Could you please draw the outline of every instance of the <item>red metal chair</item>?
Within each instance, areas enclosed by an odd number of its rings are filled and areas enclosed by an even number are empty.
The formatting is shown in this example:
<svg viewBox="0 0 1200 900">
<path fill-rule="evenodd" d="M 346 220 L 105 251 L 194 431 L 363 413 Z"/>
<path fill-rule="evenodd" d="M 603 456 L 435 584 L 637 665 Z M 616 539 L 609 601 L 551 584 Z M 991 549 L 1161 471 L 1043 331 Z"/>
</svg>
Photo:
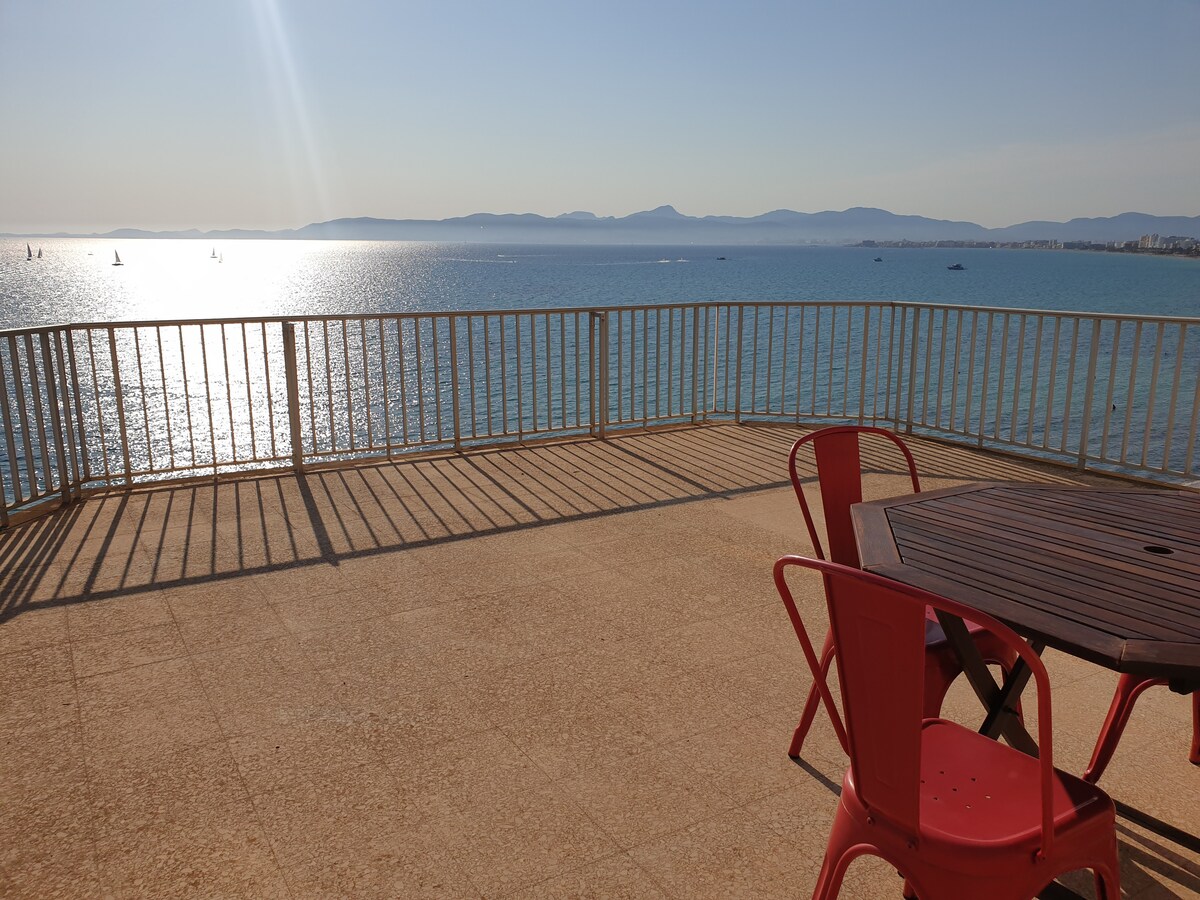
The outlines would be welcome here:
<svg viewBox="0 0 1200 900">
<path fill-rule="evenodd" d="M 1094 784 L 1099 780 L 1112 757 L 1138 697 L 1147 688 L 1169 684 L 1167 680 L 1141 677 L 1124 673 L 1120 678 L 1105 722 L 1102 728 L 1091 760 L 1083 775 L 1084 780 Z M 1190 761 L 1195 765 L 1200 765 L 1200 691 L 1192 693 L 1193 711 L 1193 734 Z"/>
<path fill-rule="evenodd" d="M 878 436 L 894 444 L 905 458 L 914 494 L 921 491 L 913 455 L 900 438 L 886 429 L 858 426 L 834 426 L 807 434 L 793 444 L 788 461 L 789 475 L 803 514 L 817 558 L 826 557 L 797 469 L 798 454 L 807 444 L 813 446 L 829 548 L 828 560 L 857 568 L 860 564 L 850 511 L 852 505 L 862 500 L 862 479 L 860 437 L 864 435 Z M 949 686 L 961 672 L 961 665 L 937 622 L 933 612 L 929 610 L 926 637 L 927 658 L 925 715 L 937 717 Z M 976 624 L 967 621 L 968 629 L 980 654 L 987 663 L 999 665 L 1007 676 L 1016 658 L 1010 649 Z M 819 698 L 815 682 L 808 694 L 802 714 L 789 747 L 789 757 L 798 757 L 817 710 Z M 820 679 L 826 678 L 834 657 L 832 638 L 827 634 L 821 653 Z"/>
<path fill-rule="evenodd" d="M 1098 898 L 1116 900 L 1120 897 L 1114 805 L 1101 789 L 1053 768 L 1050 684 L 1043 663 L 1030 647 L 1006 626 L 961 604 L 856 569 L 824 561 L 787 556 L 775 563 L 774 578 L 830 716 L 851 757 L 813 900 L 836 897 L 849 864 L 863 853 L 882 857 L 905 878 L 905 895 L 923 900 L 1030 900 L 1059 875 L 1084 868 L 1093 870 Z M 926 666 L 923 638 L 928 607 L 980 622 L 1030 667 L 1037 693 L 1039 758 L 1034 758 L 948 721 L 922 715 Z M 821 571 L 836 653 L 845 725 L 841 720 L 828 686 L 817 674 L 821 666 L 802 624 L 785 576 L 789 566 Z"/>
</svg>

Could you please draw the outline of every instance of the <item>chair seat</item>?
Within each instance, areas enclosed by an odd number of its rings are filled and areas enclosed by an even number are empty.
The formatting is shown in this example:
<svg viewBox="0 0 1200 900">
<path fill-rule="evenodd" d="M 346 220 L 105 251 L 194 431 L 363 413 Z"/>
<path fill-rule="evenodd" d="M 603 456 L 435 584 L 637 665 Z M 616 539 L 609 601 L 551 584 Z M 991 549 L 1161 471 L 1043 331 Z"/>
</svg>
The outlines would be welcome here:
<svg viewBox="0 0 1200 900">
<path fill-rule="evenodd" d="M 1037 759 L 946 720 L 926 720 L 923 727 L 921 773 L 921 818 L 923 838 L 934 841 L 945 840 L 960 847 L 963 839 L 989 845 L 1036 844 L 1041 836 L 1039 766 Z M 1081 825 L 1092 819 L 1113 816 L 1113 804 L 1104 792 L 1074 776 L 1056 769 L 1052 792 L 1052 806 L 1056 832 Z"/>
<path fill-rule="evenodd" d="M 920 797 L 920 841 L 923 854 L 953 861 L 955 868 L 985 865 L 989 859 L 1000 865 L 1016 851 L 1026 849 L 1031 855 L 1038 847 L 1041 837 L 1039 760 L 943 719 L 927 719 L 923 722 Z M 1052 794 L 1055 833 L 1062 839 L 1093 826 L 1111 829 L 1116 814 L 1112 802 L 1102 790 L 1057 768 Z M 869 813 L 851 798 L 858 800 L 851 771 L 847 772 L 843 789 L 843 805 L 863 819 Z"/>
</svg>

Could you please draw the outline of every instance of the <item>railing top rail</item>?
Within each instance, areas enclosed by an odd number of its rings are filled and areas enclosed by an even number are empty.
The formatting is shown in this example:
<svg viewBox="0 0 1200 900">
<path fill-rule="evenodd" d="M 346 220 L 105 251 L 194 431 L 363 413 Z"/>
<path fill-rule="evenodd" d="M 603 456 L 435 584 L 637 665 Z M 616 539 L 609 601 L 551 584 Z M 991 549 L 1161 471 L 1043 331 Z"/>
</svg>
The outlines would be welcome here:
<svg viewBox="0 0 1200 900">
<path fill-rule="evenodd" d="M 1200 317 L 1171 316 L 1012 307 L 980 306 L 920 301 L 796 300 L 735 300 L 722 301 L 676 302 L 649 304 L 618 304 L 572 307 L 522 307 L 483 309 L 432 310 L 396 312 L 317 315 L 298 315 L 188 319 L 119 320 L 45 325 L 28 328 L 0 329 L 0 338 L 67 331 L 193 326 L 280 324 L 287 322 L 364 321 L 475 316 L 492 316 L 605 313 L 635 310 L 741 307 L 746 308 L 813 307 L 919 309 L 954 310 L 991 314 L 1007 314 L 1114 321 L 1139 321 L 1145 323 L 1171 323 L 1200 325 Z"/>
<path fill-rule="evenodd" d="M 1188 324 L 1200 324 L 1200 317 L 1173 316 L 1069 310 L 1053 310 L 1017 307 L 980 306 L 959 304 L 937 303 L 922 301 L 896 301 L 885 304 L 892 307 L 963 310 L 987 313 L 1000 313 L 1086 319 L 1098 319 L 1112 321 L 1137 321 L 1154 323 L 1158 322 Z"/>
<path fill-rule="evenodd" d="M 727 306 L 766 307 L 787 305 L 796 306 L 832 306 L 879 307 L 892 305 L 890 301 L 687 301 L 646 304 L 616 304 L 572 307 L 566 306 L 404 311 L 398 312 L 329 314 L 325 315 L 310 314 L 248 317 L 221 317 L 198 319 L 164 319 L 100 321 L 76 323 L 64 323 L 27 329 L 0 330 L 0 338 L 12 334 L 20 335 L 63 330 L 102 330 L 110 328 L 144 328 L 206 325 L 277 324 L 289 322 L 330 321 L 367 321 L 422 318 L 447 318 L 451 317 L 572 313 L 595 313 L 649 309 L 723 307 Z"/>
</svg>

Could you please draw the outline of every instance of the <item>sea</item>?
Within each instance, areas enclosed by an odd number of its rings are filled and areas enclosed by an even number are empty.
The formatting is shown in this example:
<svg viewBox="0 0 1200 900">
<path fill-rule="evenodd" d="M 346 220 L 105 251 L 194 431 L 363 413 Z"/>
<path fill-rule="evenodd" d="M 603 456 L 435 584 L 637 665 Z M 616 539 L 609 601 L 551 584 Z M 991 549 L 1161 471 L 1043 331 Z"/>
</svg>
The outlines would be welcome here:
<svg viewBox="0 0 1200 900">
<path fill-rule="evenodd" d="M 697 382 L 681 347 L 686 315 L 649 311 L 654 305 L 743 302 L 910 302 L 1101 314 L 1200 317 L 1200 260 L 1080 251 L 907 249 L 819 246 L 592 246 L 256 240 L 0 239 L 0 331 L 57 325 L 313 316 L 333 319 L 299 324 L 301 445 L 318 459 L 399 441 L 404 447 L 439 446 L 455 439 L 455 400 L 467 443 L 499 434 L 585 432 L 594 414 L 588 344 L 579 339 L 579 318 L 515 317 L 458 336 L 468 373 L 452 385 L 449 336 L 413 319 L 350 330 L 336 318 L 372 314 L 638 306 L 648 311 L 615 318 L 609 353 L 608 419 L 613 423 L 688 420 L 687 390 L 718 391 L 752 416 L 775 408 L 853 417 L 856 402 L 887 403 L 892 391 L 879 385 L 880 359 L 851 314 L 789 318 L 783 307 L 747 313 L 752 362 L 745 378 L 730 377 L 730 360 L 713 343 L 713 370 Z M 1189 473 L 1200 350 L 1200 329 L 1168 325 L 1119 331 L 1110 320 L 1096 338 L 1101 355 L 1093 386 L 1071 357 L 1090 345 L 1052 327 L 1022 330 L 1021 316 L 975 332 L 956 315 L 925 316 L 926 352 L 910 360 L 916 426 L 977 425 L 1010 443 L 1063 450 L 1083 433 L 1083 397 L 1089 388 L 1107 399 L 1092 405 L 1088 444 L 1092 458 Z M 177 467 L 207 471 L 287 457 L 274 442 L 289 433 L 283 331 L 191 327 L 166 332 L 125 329 L 109 340 L 125 374 L 123 401 L 108 353 L 94 351 L 90 331 L 74 345 L 88 356 L 72 372 L 80 381 L 76 413 L 96 427 L 88 452 L 92 471 L 132 470 L 150 478 Z M 0 370 L 11 403 L 0 421 L 0 497 L 10 505 L 18 483 L 24 497 L 51 490 L 58 464 L 48 440 L 56 426 L 28 373 L 47 358 L 34 341 L 0 343 Z M 969 395 L 972 382 L 992 400 L 987 420 Z M 635 348 L 659 350 L 656 361 L 636 372 Z M 371 393 L 370 366 L 393 390 Z M 254 423 L 271 425 L 268 453 Z M 786 373 L 804 359 L 807 380 Z M 193 432 L 201 408 L 210 431 Z M 970 345 L 959 358 L 959 331 Z M 730 321 L 720 331 L 728 348 Z"/>
<path fill-rule="evenodd" d="M 988 249 L 887 249 L 823 246 L 553 246 L 402 242 L 158 239 L 6 239 L 0 239 L 0 328 L 25 328 L 68 323 L 436 311 L 630 305 L 720 301 L 900 301 L 1087 312 L 1200 317 L 1200 260 L 1102 252 Z M 28 261 L 26 243 L 36 258 Z"/>
</svg>

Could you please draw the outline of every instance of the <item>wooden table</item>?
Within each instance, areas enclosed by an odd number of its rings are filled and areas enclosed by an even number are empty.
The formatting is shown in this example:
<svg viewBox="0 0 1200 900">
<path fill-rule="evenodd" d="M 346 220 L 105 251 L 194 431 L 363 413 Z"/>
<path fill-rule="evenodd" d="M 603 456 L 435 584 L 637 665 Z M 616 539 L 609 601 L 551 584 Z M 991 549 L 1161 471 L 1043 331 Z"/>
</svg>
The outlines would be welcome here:
<svg viewBox="0 0 1200 900">
<path fill-rule="evenodd" d="M 1028 638 L 1120 672 L 1172 679 L 1181 692 L 1200 687 L 1200 493 L 1173 490 L 1008 484 L 969 485 L 856 505 L 853 515 L 863 568 L 959 601 L 994 616 Z"/>
<path fill-rule="evenodd" d="M 964 603 L 1004 622 L 1040 649 L 1046 645 L 1119 672 L 1168 679 L 1173 690 L 1186 693 L 1200 689 L 1200 494 L 1177 490 L 985 483 L 945 489 L 855 505 L 852 514 L 863 568 Z M 1011 711 L 1029 675 L 1026 667 L 999 687 L 983 664 L 960 621 L 945 616 L 941 622 L 988 714 L 981 731 L 995 737 L 1002 733 L 1013 745 L 1036 754 L 1036 747 Z M 1125 806 L 1132 817 L 1197 850 L 1197 839 Z"/>
</svg>

